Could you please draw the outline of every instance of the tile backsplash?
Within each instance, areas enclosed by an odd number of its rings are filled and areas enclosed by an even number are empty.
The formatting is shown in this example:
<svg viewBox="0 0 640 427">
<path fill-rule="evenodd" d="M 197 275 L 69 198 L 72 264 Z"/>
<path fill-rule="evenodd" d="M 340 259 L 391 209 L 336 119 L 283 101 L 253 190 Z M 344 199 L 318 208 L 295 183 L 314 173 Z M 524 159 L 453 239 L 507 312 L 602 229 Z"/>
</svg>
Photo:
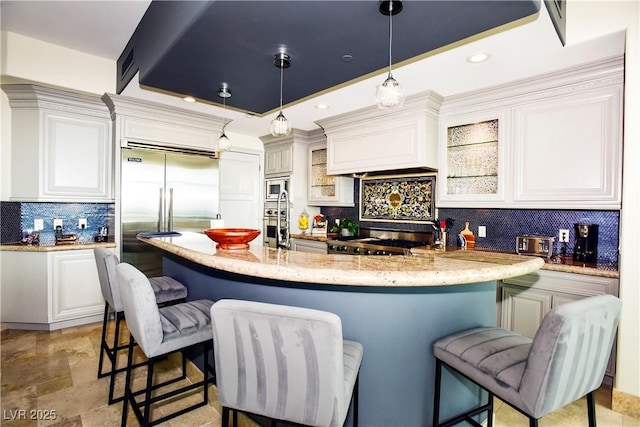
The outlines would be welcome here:
<svg viewBox="0 0 640 427">
<path fill-rule="evenodd" d="M 92 243 L 100 227 L 107 226 L 111 239 L 114 228 L 115 209 L 113 204 L 103 203 L 67 203 L 33 202 L 11 202 L 1 201 L 0 206 L 0 220 L 1 238 L 0 243 L 12 243 L 18 241 L 23 237 L 34 232 L 34 220 L 42 218 L 44 228 L 39 231 L 41 245 L 55 245 L 55 231 L 53 223 L 53 219 L 63 219 L 63 234 L 76 234 L 79 243 Z M 80 218 L 86 218 L 87 226 L 83 229 L 77 226 Z"/>
<path fill-rule="evenodd" d="M 437 215 L 439 219 L 451 218 L 454 222 L 448 244 L 455 246 L 457 242 L 454 237 L 465 227 L 465 222 L 469 222 L 471 231 L 476 235 L 475 248 L 502 251 L 515 252 L 515 236 L 528 234 L 556 237 L 554 254 L 559 253 L 562 247 L 558 240 L 558 229 L 569 229 L 570 233 L 567 248 L 567 254 L 572 255 L 575 237 L 574 223 L 599 224 L 598 255 L 599 263 L 616 266 L 618 261 L 620 211 L 562 210 L 527 209 L 476 209 L 440 208 Z M 359 184 L 356 180 L 354 199 L 356 203 L 354 208 L 322 207 L 321 212 L 327 216 L 331 225 L 336 218 L 348 217 L 359 223 L 360 227 L 422 231 L 432 231 L 433 227 L 428 223 L 376 222 L 359 220 Z M 477 238 L 478 226 L 486 226 L 486 238 Z"/>
</svg>

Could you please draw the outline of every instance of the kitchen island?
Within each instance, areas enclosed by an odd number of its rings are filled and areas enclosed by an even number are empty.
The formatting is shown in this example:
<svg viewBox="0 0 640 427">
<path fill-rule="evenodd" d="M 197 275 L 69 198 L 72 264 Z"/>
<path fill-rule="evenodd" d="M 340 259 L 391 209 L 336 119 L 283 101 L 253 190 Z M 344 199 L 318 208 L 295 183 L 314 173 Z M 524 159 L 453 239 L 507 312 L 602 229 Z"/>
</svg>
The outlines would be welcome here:
<svg viewBox="0 0 640 427">
<path fill-rule="evenodd" d="M 164 274 L 174 277 L 189 286 L 189 299 L 208 298 L 214 299 L 235 298 L 314 308 L 334 312 L 342 318 L 344 338 L 359 341 L 365 348 L 360 374 L 360 426 L 406 427 L 431 425 L 433 398 L 434 366 L 431 344 L 440 337 L 466 328 L 496 324 L 496 280 L 532 273 L 543 266 L 541 259 L 502 254 L 475 253 L 471 251 L 441 252 L 431 251 L 413 256 L 364 256 L 330 255 L 288 251 L 252 245 L 249 250 L 231 251 L 216 250 L 215 244 L 203 234 L 186 233 L 178 237 L 139 239 L 165 251 L 163 264 Z M 462 384 L 445 373 L 443 381 L 446 399 L 440 414 L 444 417 L 477 401 L 480 391 L 468 384 Z"/>
</svg>

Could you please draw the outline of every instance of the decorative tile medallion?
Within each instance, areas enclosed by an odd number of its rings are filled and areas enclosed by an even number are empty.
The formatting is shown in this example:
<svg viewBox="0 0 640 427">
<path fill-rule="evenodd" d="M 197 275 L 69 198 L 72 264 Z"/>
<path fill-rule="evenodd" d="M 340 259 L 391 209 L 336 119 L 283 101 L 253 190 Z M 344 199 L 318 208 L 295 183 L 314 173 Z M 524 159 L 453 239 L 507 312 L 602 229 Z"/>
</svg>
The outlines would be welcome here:
<svg viewBox="0 0 640 427">
<path fill-rule="evenodd" d="M 360 221 L 389 221 L 420 222 L 433 221 L 435 217 L 435 209 L 434 202 L 436 173 L 426 174 L 387 176 L 368 177 L 360 179 L 360 210 L 359 217 Z"/>
</svg>

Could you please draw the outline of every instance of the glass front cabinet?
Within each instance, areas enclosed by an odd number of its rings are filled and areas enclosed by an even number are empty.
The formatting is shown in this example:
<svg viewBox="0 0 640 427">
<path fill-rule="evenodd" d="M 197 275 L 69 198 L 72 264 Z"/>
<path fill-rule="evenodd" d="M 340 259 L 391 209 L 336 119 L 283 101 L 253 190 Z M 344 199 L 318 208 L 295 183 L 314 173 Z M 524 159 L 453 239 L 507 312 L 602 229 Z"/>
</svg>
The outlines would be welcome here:
<svg viewBox="0 0 640 427">
<path fill-rule="evenodd" d="M 312 206 L 337 206 L 354 207 L 354 178 L 337 175 L 327 175 L 327 150 L 326 143 L 315 143 L 309 145 L 309 173 L 308 204 Z"/>
<path fill-rule="evenodd" d="M 471 201 L 475 207 L 480 202 L 485 202 L 489 205 L 499 202 L 504 201 L 505 187 L 505 176 L 504 169 L 506 154 L 505 144 L 503 136 L 507 134 L 507 122 L 505 113 L 501 113 L 470 117 L 459 117 L 446 120 L 442 123 L 440 134 L 440 149 L 439 198 L 442 206 L 462 207 L 468 206 Z"/>
</svg>

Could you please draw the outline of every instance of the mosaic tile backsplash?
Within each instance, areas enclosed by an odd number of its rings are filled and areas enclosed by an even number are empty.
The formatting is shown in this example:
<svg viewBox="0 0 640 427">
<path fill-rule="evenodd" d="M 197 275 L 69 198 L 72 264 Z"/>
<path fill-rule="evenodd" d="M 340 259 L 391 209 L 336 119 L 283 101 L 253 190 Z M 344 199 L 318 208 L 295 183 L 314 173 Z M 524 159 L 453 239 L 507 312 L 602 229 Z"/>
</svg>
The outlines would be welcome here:
<svg viewBox="0 0 640 427">
<path fill-rule="evenodd" d="M 572 255 L 575 236 L 574 223 L 599 224 L 598 255 L 598 263 L 617 266 L 618 258 L 620 211 L 552 210 L 520 209 L 464 209 L 442 208 L 438 210 L 438 219 L 451 218 L 454 222 L 449 235 L 456 236 L 464 227 L 466 222 L 470 222 L 470 228 L 476 236 L 475 248 L 500 251 L 515 252 L 515 244 L 516 236 L 530 234 L 556 237 L 554 254 L 560 253 L 562 246 L 558 241 L 558 229 L 569 229 L 570 233 L 567 248 L 567 255 Z M 359 186 L 356 181 L 354 198 L 356 205 L 352 208 L 324 207 L 320 211 L 328 217 L 330 225 L 335 219 L 344 217 L 352 219 L 359 223 L 361 227 L 369 228 L 421 231 L 434 231 L 430 223 L 415 223 L 358 221 L 359 213 Z M 486 226 L 487 238 L 477 238 L 477 228 L 480 224 Z M 448 245 L 456 245 L 456 239 L 450 238 Z"/>
<path fill-rule="evenodd" d="M 111 237 L 114 229 L 115 209 L 113 204 L 91 203 L 49 203 L 27 202 L 9 202 L 1 201 L 0 206 L 0 229 L 2 230 L 0 243 L 4 244 L 17 242 L 23 237 L 34 232 L 34 220 L 42 219 L 44 223 L 44 228 L 38 232 L 40 236 L 40 245 L 55 245 L 55 232 L 53 224 L 53 220 L 58 218 L 63 220 L 63 234 L 76 234 L 79 243 L 93 243 L 100 227 L 107 226 L 109 230 L 109 237 Z M 77 226 L 79 218 L 87 218 L 87 227 L 82 229 Z"/>
</svg>

